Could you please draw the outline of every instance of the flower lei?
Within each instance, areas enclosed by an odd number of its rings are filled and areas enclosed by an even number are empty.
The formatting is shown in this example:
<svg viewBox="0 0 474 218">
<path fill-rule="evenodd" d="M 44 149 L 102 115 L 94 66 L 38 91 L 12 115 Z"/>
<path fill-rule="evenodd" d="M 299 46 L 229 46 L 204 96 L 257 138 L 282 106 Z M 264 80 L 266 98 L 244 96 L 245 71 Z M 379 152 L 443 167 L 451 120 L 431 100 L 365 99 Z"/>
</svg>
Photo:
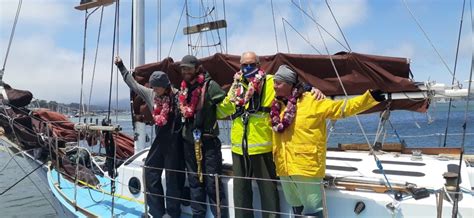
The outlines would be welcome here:
<svg viewBox="0 0 474 218">
<path fill-rule="evenodd" d="M 283 132 L 293 121 L 295 117 L 297 108 L 296 107 L 298 89 L 294 88 L 291 95 L 288 100 L 287 106 L 283 114 L 283 118 L 281 119 L 280 120 L 280 115 L 281 107 L 280 103 L 275 99 L 272 103 L 270 115 L 272 126 L 272 130 L 279 133 Z"/>
<path fill-rule="evenodd" d="M 201 94 L 201 87 L 204 81 L 204 76 L 203 74 L 199 74 L 197 78 L 197 81 L 199 85 L 199 87 L 195 88 L 192 93 L 191 99 L 189 103 L 187 101 L 188 96 L 188 92 L 187 83 L 183 80 L 181 84 L 179 95 L 180 110 L 183 117 L 184 118 L 192 118 L 194 115 L 196 108 L 197 105 L 199 101 L 199 98 Z"/>
<path fill-rule="evenodd" d="M 157 96 L 154 99 L 154 108 L 152 114 L 156 125 L 161 127 L 167 124 L 170 110 L 170 97 L 167 95 L 161 97 Z"/>
<path fill-rule="evenodd" d="M 232 97 L 231 100 L 233 102 L 238 106 L 244 106 L 253 96 L 255 92 L 260 90 L 260 85 L 265 75 L 265 73 L 261 70 L 259 70 L 257 74 L 253 77 L 249 79 L 249 83 L 247 91 L 246 91 L 244 95 L 244 88 L 241 82 L 237 80 L 234 83 L 234 92 Z"/>
</svg>

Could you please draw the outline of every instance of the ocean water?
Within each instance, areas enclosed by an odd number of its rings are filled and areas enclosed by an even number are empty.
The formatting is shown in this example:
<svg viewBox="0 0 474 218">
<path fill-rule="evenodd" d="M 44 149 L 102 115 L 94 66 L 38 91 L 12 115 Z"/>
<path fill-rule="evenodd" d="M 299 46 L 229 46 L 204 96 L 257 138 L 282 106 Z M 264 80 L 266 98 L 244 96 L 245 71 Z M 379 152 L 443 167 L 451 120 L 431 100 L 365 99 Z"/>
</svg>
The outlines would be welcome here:
<svg viewBox="0 0 474 218">
<path fill-rule="evenodd" d="M 385 142 L 398 142 L 402 138 L 409 147 L 433 147 L 444 146 L 444 133 L 446 129 L 447 119 L 447 104 L 433 104 L 429 113 L 424 114 L 405 111 L 396 111 L 391 114 L 390 123 L 386 124 L 387 131 L 386 135 Z M 54 217 L 58 216 L 49 202 L 53 200 L 47 194 L 38 177 L 33 174 L 29 179 L 25 179 L 9 191 L 0 197 L 0 217 Z M 351 117 L 343 120 L 337 121 L 330 135 L 327 146 L 334 147 L 341 143 L 364 143 L 366 140 L 355 118 Z M 19 165 L 12 161 L 5 167 L 10 157 L 0 144 L 0 179 L 0 192 L 26 174 L 20 170 L 20 166 L 28 172 L 32 168 L 23 159 L 17 158 Z M 448 128 L 448 136 L 446 139 L 446 147 L 460 147 L 462 143 L 462 138 L 463 126 L 465 119 L 465 103 L 461 102 L 457 102 L 452 108 Z M 467 133 L 464 142 L 465 150 L 467 154 L 474 154 L 474 106 L 471 106 L 467 114 Z M 359 115 L 360 121 L 367 135 L 370 142 L 374 142 L 375 134 L 379 120 L 378 114 Z M 118 117 L 112 116 L 112 120 L 122 126 L 123 132 L 131 135 L 133 132 L 130 115 L 119 115 Z M 230 122 L 220 122 L 221 132 L 221 139 L 223 144 L 230 144 L 230 139 L 229 134 L 230 126 Z M 152 128 L 148 128 L 147 131 L 152 135 Z M 38 184 L 39 190 L 32 183 Z M 397 132 L 399 137 L 395 136 Z"/>
</svg>

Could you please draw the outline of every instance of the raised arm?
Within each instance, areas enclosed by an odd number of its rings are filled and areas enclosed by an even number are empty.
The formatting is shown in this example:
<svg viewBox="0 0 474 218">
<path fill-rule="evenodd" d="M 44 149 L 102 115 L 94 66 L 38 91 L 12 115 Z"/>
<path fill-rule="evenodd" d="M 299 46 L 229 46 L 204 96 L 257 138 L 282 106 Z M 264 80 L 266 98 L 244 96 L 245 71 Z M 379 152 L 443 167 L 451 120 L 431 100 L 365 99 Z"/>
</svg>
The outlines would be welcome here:
<svg viewBox="0 0 474 218">
<path fill-rule="evenodd" d="M 153 93 L 153 89 L 144 86 L 138 83 L 133 77 L 131 73 L 124 65 L 120 57 L 115 57 L 115 64 L 118 68 L 120 71 L 125 82 L 132 91 L 136 93 L 142 98 L 146 101 L 148 99 L 152 99 Z"/>
<path fill-rule="evenodd" d="M 335 101 L 326 99 L 321 101 L 321 104 L 317 107 L 319 111 L 323 110 L 323 114 L 325 115 L 325 118 L 334 119 L 338 119 L 347 117 L 355 115 L 365 111 L 373 107 L 378 104 L 382 100 L 374 97 L 371 91 L 366 91 L 364 94 L 347 100 L 341 100 Z"/>
</svg>

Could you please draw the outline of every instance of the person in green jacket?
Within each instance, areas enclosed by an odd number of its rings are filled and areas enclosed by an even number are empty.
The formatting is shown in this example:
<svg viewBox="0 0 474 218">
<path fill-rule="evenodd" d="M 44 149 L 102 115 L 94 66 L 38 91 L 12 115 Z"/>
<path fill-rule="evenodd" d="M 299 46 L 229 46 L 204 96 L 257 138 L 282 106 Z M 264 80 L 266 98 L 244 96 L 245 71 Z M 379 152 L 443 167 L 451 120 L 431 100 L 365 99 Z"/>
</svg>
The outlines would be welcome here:
<svg viewBox="0 0 474 218">
<path fill-rule="evenodd" d="M 205 217 L 207 209 L 207 196 L 211 204 L 216 204 L 216 189 L 215 178 L 209 174 L 222 174 L 222 163 L 221 142 L 218 137 L 219 133 L 219 129 L 216 116 L 216 105 L 220 103 L 225 97 L 225 93 L 217 83 L 211 79 L 210 75 L 204 69 L 196 57 L 191 55 L 185 55 L 180 64 L 182 79 L 178 98 L 183 125 L 182 134 L 184 141 L 184 154 L 187 171 L 188 180 L 191 194 L 193 217 Z M 224 202 L 225 195 L 221 181 L 219 181 L 219 190 L 220 202 Z M 217 211 L 215 206 L 211 206 L 211 212 L 217 217 Z M 227 213 L 223 212 L 220 217 L 225 217 Z"/>
<path fill-rule="evenodd" d="M 275 97 L 275 93 L 273 87 L 273 76 L 267 74 L 260 67 L 259 58 L 255 52 L 243 52 L 240 60 L 241 70 L 234 75 L 234 81 L 225 99 L 218 106 L 218 118 L 230 117 L 232 121 L 231 135 L 233 170 L 235 176 L 244 177 L 248 177 L 277 180 L 275 167 L 272 156 L 272 133 L 269 114 L 272 101 Z M 241 209 L 235 209 L 235 217 L 240 218 L 246 218 L 255 216 L 252 210 L 253 204 L 252 179 L 247 179 L 235 178 L 233 182 L 234 206 L 241 208 L 247 208 L 247 210 Z M 280 212 L 279 197 L 276 182 L 260 180 L 256 179 L 260 193 L 261 209 L 269 212 L 262 212 L 262 217 L 280 217 L 275 213 L 270 212 Z M 315 98 L 323 98 L 325 97 L 319 90 L 315 90 Z"/>
</svg>

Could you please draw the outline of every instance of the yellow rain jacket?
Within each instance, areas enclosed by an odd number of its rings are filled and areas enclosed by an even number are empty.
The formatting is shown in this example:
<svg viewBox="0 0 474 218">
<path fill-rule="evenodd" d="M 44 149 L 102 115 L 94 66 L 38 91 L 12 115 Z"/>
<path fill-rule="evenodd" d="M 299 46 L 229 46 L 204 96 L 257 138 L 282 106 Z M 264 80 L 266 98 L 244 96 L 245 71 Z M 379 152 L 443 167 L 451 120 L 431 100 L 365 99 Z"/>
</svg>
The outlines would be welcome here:
<svg viewBox="0 0 474 218">
<path fill-rule="evenodd" d="M 371 108 L 379 103 L 371 95 L 369 90 L 362 95 L 348 100 L 341 100 L 335 101 L 327 99 L 317 101 L 311 95 L 311 93 L 305 93 L 298 99 L 296 116 L 293 122 L 281 133 L 273 132 L 273 155 L 277 173 L 278 176 L 290 176 L 297 175 L 320 178 L 324 178 L 326 165 L 326 119 L 338 119 L 354 115 L 362 112 Z M 281 114 L 282 115 L 286 107 L 282 107 Z"/>
<path fill-rule="evenodd" d="M 253 155 L 271 152 L 272 150 L 272 134 L 269 111 L 259 111 L 250 114 L 247 129 L 248 151 L 248 155 Z M 231 141 L 232 145 L 231 149 L 233 153 L 243 155 L 242 146 L 242 141 L 244 129 L 244 125 L 241 116 L 240 116 L 232 120 L 231 137 Z M 260 107 L 269 109 L 275 96 L 275 93 L 273 87 L 274 82 L 273 79 L 273 75 L 266 75 L 265 79 L 265 83 L 260 94 L 262 95 L 260 99 L 261 105 Z M 230 99 L 232 89 L 231 89 L 224 100 L 217 106 L 217 114 L 218 118 L 224 118 L 234 114 L 237 110 L 236 106 Z M 245 107 L 246 108 L 250 107 L 249 106 L 248 102 Z"/>
</svg>

